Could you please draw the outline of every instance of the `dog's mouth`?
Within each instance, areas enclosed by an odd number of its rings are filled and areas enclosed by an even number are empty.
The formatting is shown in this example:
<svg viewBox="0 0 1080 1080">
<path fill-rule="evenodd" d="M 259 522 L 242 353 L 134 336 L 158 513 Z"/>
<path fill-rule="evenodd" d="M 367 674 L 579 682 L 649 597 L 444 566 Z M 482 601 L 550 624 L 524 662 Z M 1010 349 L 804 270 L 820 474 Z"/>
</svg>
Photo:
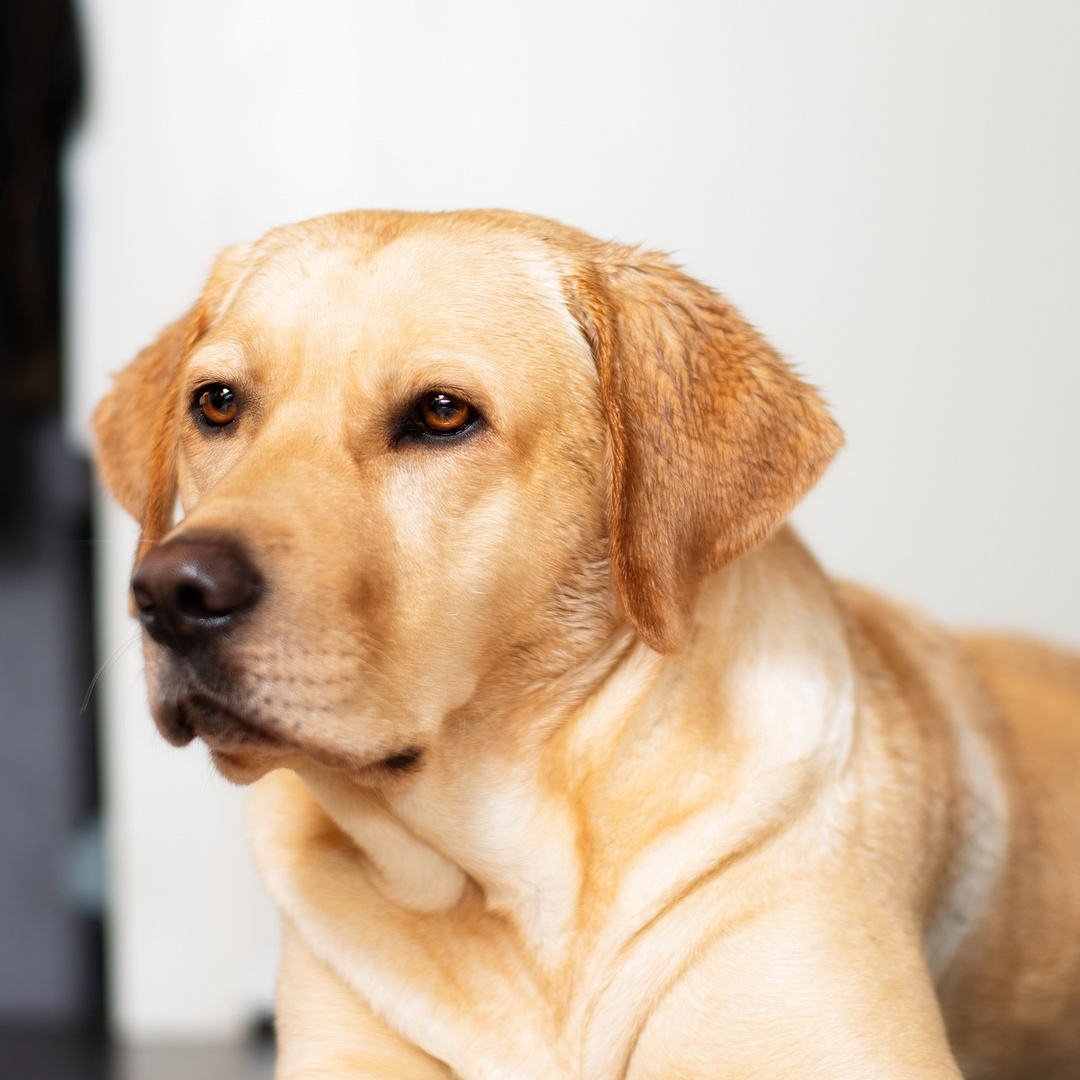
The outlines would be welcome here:
<svg viewBox="0 0 1080 1080">
<path fill-rule="evenodd" d="M 166 703 L 162 701 L 152 710 L 157 727 L 165 739 L 174 746 L 183 747 L 199 737 L 208 746 L 215 767 L 226 779 L 239 784 L 249 784 L 274 768 L 285 763 L 284 759 L 296 751 L 274 733 L 240 715 L 227 706 L 209 697 L 196 693 Z"/>
<path fill-rule="evenodd" d="M 264 728 L 245 719 L 224 704 L 199 694 L 193 694 L 167 704 L 155 711 L 155 721 L 163 737 L 174 746 L 185 746 L 198 736 L 212 747 L 235 748 L 242 747 L 269 749 L 282 746 L 280 740 Z"/>
<path fill-rule="evenodd" d="M 238 783 L 249 783 L 273 768 L 295 763 L 296 755 L 302 755 L 323 765 L 343 772 L 365 786 L 401 780 L 419 770 L 423 764 L 423 750 L 410 744 L 399 748 L 362 754 L 297 735 L 289 737 L 241 715 L 225 704 L 203 693 L 195 692 L 169 702 L 163 702 L 153 710 L 156 724 L 163 737 L 174 746 L 183 747 L 199 737 L 208 747 L 215 765 L 226 778 Z"/>
</svg>

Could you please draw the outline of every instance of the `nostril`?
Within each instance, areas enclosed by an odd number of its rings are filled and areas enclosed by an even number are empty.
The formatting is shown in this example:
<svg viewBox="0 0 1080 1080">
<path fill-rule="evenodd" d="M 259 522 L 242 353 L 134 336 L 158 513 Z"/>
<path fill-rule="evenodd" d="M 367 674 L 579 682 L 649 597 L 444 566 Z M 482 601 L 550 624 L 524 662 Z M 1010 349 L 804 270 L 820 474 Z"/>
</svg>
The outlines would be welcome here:
<svg viewBox="0 0 1080 1080">
<path fill-rule="evenodd" d="M 194 585 L 182 585 L 177 588 L 174 599 L 176 611 L 181 615 L 188 618 L 201 619 L 219 614 L 212 611 L 205 602 L 203 592 Z"/>
</svg>

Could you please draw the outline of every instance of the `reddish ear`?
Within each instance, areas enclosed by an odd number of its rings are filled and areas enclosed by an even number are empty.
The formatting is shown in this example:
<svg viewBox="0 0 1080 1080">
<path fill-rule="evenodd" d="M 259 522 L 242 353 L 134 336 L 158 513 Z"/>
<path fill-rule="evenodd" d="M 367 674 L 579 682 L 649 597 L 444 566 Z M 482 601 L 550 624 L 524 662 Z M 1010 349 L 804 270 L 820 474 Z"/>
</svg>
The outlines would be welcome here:
<svg viewBox="0 0 1080 1080">
<path fill-rule="evenodd" d="M 818 478 L 843 441 L 815 389 L 802 382 L 730 304 L 656 255 L 611 245 L 570 283 L 571 302 L 593 348 L 611 437 L 612 467 L 609 516 L 612 573 L 628 618 L 650 646 L 662 652 L 676 651 L 683 641 L 701 579 L 767 538 Z"/>
<path fill-rule="evenodd" d="M 198 303 L 184 316 L 167 327 L 153 344 L 142 350 L 132 362 L 115 376 L 113 387 L 96 408 L 92 422 L 95 439 L 96 463 L 105 487 L 142 526 L 141 554 L 144 544 L 156 542 L 167 528 L 175 494 L 176 460 L 177 379 L 185 356 L 225 306 L 253 249 L 247 244 L 225 250 L 219 257 Z"/>
<path fill-rule="evenodd" d="M 96 463 L 105 487 L 143 527 L 143 539 L 157 539 L 164 528 L 174 495 L 175 473 L 175 450 L 173 444 L 175 382 L 183 355 L 191 343 L 192 312 L 170 325 L 124 369 L 115 376 L 114 385 L 95 411 L 92 422 L 95 439 Z"/>
</svg>

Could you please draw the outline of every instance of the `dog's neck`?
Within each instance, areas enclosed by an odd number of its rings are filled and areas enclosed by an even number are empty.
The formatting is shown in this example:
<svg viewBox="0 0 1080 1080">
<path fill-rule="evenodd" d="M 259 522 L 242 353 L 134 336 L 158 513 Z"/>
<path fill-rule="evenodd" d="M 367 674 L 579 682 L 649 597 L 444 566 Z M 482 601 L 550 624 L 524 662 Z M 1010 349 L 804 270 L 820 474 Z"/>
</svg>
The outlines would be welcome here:
<svg viewBox="0 0 1080 1080">
<path fill-rule="evenodd" d="M 609 923 L 612 908 L 635 908 L 640 918 L 664 902 L 652 882 L 684 887 L 730 852 L 748 850 L 841 769 L 849 752 L 854 718 L 853 681 L 843 627 L 824 576 L 787 530 L 717 574 L 703 588 L 690 641 L 680 654 L 660 657 L 623 628 L 594 659 L 600 674 L 590 695 L 559 715 L 526 710 L 500 719 L 518 735 L 509 742 L 490 736 L 491 724 L 458 725 L 463 733 L 397 792 L 374 794 L 323 768 L 305 773 L 305 781 L 338 824 L 369 856 L 391 897 L 412 910 L 444 910 L 457 902 L 471 879 L 484 893 L 488 907 L 510 919 L 543 968 L 555 968 L 570 938 Z M 692 845 L 680 841 L 688 828 L 695 834 Z"/>
</svg>

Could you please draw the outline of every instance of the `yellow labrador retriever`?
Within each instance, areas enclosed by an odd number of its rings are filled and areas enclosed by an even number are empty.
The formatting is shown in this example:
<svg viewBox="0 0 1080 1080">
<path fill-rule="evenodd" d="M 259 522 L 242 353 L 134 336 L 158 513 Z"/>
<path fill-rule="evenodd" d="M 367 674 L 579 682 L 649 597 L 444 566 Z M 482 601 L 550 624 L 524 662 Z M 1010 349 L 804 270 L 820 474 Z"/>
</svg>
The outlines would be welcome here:
<svg viewBox="0 0 1080 1080">
<path fill-rule="evenodd" d="M 262 871 L 286 923 L 279 991 L 280 1077 L 459 1077 L 467 1080 L 1015 1077 L 1080 1077 L 1080 659 L 1020 639 L 952 638 L 915 613 L 825 577 L 783 521 L 841 443 L 822 403 L 725 301 L 654 254 L 598 241 L 554 222 L 505 212 L 369 213 L 340 214 L 281 229 L 222 254 L 198 303 L 121 373 L 95 420 L 104 483 L 144 526 L 131 600 L 144 628 L 152 711 L 165 738 L 178 745 L 203 738 L 222 774 L 240 783 L 254 782 L 252 828 Z M 187 516 L 170 523 L 177 493 Z"/>
</svg>

